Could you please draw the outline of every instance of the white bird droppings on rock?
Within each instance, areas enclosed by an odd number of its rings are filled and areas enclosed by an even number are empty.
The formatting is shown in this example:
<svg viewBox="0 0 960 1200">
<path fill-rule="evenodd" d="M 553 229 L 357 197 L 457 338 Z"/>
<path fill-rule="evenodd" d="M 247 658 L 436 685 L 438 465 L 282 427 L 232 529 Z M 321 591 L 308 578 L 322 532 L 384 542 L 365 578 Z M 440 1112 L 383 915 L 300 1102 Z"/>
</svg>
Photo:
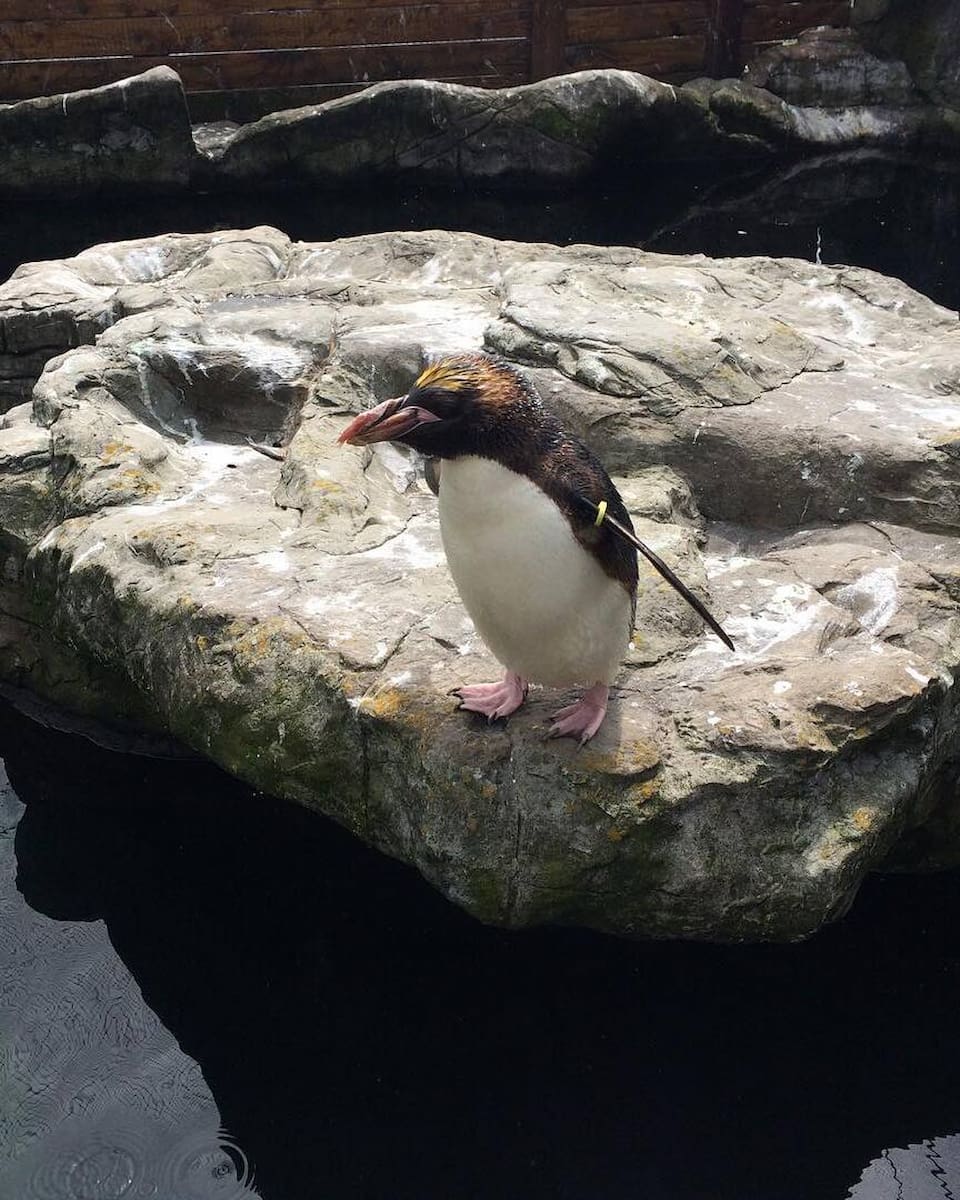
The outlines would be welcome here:
<svg viewBox="0 0 960 1200">
<path fill-rule="evenodd" d="M 712 579 L 743 568 L 752 564 L 756 560 L 746 556 L 733 555 L 728 557 L 717 555 L 707 555 L 703 560 L 707 577 Z"/>
<path fill-rule="evenodd" d="M 743 615 L 733 615 L 727 618 L 724 626 L 738 647 L 732 656 L 715 635 L 690 652 L 691 658 L 710 653 L 715 654 L 722 650 L 731 664 L 741 663 L 758 658 L 767 653 L 775 646 L 802 634 L 818 621 L 827 603 L 811 588 L 804 584 L 787 583 L 777 586 L 760 608 Z"/>
<path fill-rule="evenodd" d="M 415 528 L 410 527 L 372 549 L 360 553 L 355 557 L 375 560 L 393 559 L 403 566 L 426 570 L 433 570 L 445 563 L 445 557 L 437 539 L 435 546 L 426 545 L 420 538 Z"/>
<path fill-rule="evenodd" d="M 293 564 L 285 550 L 275 549 L 257 555 L 257 565 L 274 574 L 289 573 L 293 568 Z"/>
<path fill-rule="evenodd" d="M 874 635 L 880 633 L 891 621 L 897 610 L 898 571 L 895 566 L 877 568 L 838 590 L 834 597 L 834 604 L 853 613 L 866 631 Z"/>
<path fill-rule="evenodd" d="M 79 568 L 83 563 L 93 557 L 106 547 L 106 542 L 102 540 L 98 540 L 73 557 L 69 569 L 72 572 Z"/>
</svg>

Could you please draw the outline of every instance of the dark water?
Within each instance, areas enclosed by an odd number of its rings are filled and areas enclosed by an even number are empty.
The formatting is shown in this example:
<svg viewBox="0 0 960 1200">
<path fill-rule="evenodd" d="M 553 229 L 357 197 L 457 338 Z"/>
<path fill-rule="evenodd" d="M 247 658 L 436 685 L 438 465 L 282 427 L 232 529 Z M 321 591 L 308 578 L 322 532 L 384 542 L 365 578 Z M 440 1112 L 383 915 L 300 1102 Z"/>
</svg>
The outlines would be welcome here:
<svg viewBox="0 0 960 1200">
<path fill-rule="evenodd" d="M 553 194 L 520 197 L 372 187 L 345 196 L 311 190 L 200 195 L 136 203 L 104 199 L 68 202 L 35 198 L 0 211 L 0 280 L 23 261 L 68 256 L 93 243 L 174 231 L 191 232 L 271 223 L 298 240 L 322 240 L 373 231 L 446 228 L 526 241 L 636 245 L 658 251 L 726 255 L 784 255 L 871 267 L 899 278 L 948 307 L 960 309 L 960 164 L 925 159 L 908 161 L 860 151 L 780 167 L 652 168 L 641 177 L 624 178 L 615 186 L 558 196 Z"/>
<path fill-rule="evenodd" d="M 960 876 L 874 878 L 847 919 L 802 946 L 741 948 L 678 944 L 634 944 L 573 931 L 510 933 L 483 928 L 444 902 L 410 870 L 366 850 L 317 815 L 256 795 L 205 765 L 123 757 L 1 711 L 0 748 L 11 784 L 0 821 L 0 952 L 5 969 L 0 996 L 0 1150 L 18 1155 L 0 1182 L 2 1197 L 230 1197 L 260 1194 L 268 1200 L 509 1200 L 536 1197 L 582 1200 L 840 1200 L 856 1184 L 856 1200 L 960 1196 L 960 1092 Z"/>
</svg>

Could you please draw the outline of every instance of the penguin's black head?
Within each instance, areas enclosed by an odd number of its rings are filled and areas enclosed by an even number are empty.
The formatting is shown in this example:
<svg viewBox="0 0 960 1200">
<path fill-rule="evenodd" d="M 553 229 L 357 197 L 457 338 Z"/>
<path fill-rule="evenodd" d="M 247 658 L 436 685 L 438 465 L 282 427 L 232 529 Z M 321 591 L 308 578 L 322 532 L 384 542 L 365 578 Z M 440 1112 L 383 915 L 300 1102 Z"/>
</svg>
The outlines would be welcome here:
<svg viewBox="0 0 960 1200">
<path fill-rule="evenodd" d="M 423 371 L 405 396 L 387 400 L 355 418 L 340 434 L 339 443 L 360 446 L 387 440 L 402 442 L 428 456 L 445 458 L 471 453 L 491 455 L 501 443 L 513 440 L 543 416 L 541 403 L 533 389 L 513 366 L 495 357 L 480 353 L 466 353 L 447 356 L 433 363 Z"/>
</svg>

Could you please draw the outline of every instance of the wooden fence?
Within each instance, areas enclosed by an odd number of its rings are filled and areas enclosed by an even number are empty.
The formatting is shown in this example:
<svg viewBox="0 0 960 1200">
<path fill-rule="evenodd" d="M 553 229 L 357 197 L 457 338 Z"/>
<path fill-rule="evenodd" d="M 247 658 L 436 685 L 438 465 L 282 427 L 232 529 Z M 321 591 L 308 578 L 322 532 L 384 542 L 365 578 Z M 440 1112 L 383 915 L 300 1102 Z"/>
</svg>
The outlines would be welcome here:
<svg viewBox="0 0 960 1200">
<path fill-rule="evenodd" d="M 196 115 L 213 116 L 238 105 L 263 111 L 281 104 L 309 103 L 350 92 L 378 80 L 421 77 L 494 87 L 511 86 L 549 75 L 595 67 L 619 67 L 677 83 L 701 74 L 735 74 L 759 47 L 817 24 L 847 25 L 849 0 L 435 0 L 404 4 L 387 0 L 0 0 L 0 102 L 97 86 L 163 63 L 179 71 Z"/>
</svg>

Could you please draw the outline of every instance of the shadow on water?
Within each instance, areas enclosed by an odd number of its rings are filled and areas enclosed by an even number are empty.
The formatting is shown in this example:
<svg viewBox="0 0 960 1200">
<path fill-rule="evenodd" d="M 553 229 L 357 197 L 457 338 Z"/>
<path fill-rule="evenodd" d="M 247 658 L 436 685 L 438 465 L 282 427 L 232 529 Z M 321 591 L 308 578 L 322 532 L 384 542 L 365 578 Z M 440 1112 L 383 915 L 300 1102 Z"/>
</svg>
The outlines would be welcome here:
<svg viewBox="0 0 960 1200">
<path fill-rule="evenodd" d="M 522 241 L 632 245 L 658 251 L 716 255 L 781 255 L 866 266 L 895 276 L 948 307 L 960 309 L 960 217 L 960 174 L 955 163 L 908 160 L 871 152 L 851 152 L 790 164 L 650 165 L 641 176 L 630 174 L 580 192 L 513 195 L 377 185 L 345 193 L 290 187 L 262 193 L 216 193 L 158 198 L 73 200 L 66 206 L 61 198 L 35 197 L 0 214 L 0 280 L 22 262 L 67 256 L 95 243 L 174 232 L 195 232 L 273 224 L 295 239 L 314 241 L 389 230 L 455 229 Z"/>
<path fill-rule="evenodd" d="M 367 850 L 322 818 L 251 792 L 205 765 L 126 758 L 33 726 L 5 709 L 0 746 L 14 788 L 27 806 L 16 833 L 17 883 L 30 907 L 63 923 L 103 920 L 113 946 L 156 1014 L 201 1068 L 225 1126 L 254 1164 L 256 1185 L 267 1200 L 406 1200 L 534 1197 L 747 1200 L 826 1200 L 842 1197 L 881 1150 L 960 1130 L 960 882 L 957 875 L 874 878 L 847 919 L 802 946 L 752 947 L 628 943 L 575 931 L 505 932 L 482 927 L 443 901 L 410 870 Z M 62 998 L 50 996 L 50 1013 L 68 1019 Z M 887 1200 L 880 1183 L 857 1200 Z"/>
<path fill-rule="evenodd" d="M 873 152 L 857 151 L 800 162 L 777 171 L 757 170 L 717 181 L 702 200 L 698 198 L 647 235 L 643 243 L 646 249 L 677 253 L 705 253 L 719 257 L 755 254 L 798 257 L 830 264 L 861 265 L 897 278 L 949 308 L 960 309 L 960 278 L 955 267 L 960 258 L 960 170 L 930 161 L 905 161 Z"/>
</svg>

